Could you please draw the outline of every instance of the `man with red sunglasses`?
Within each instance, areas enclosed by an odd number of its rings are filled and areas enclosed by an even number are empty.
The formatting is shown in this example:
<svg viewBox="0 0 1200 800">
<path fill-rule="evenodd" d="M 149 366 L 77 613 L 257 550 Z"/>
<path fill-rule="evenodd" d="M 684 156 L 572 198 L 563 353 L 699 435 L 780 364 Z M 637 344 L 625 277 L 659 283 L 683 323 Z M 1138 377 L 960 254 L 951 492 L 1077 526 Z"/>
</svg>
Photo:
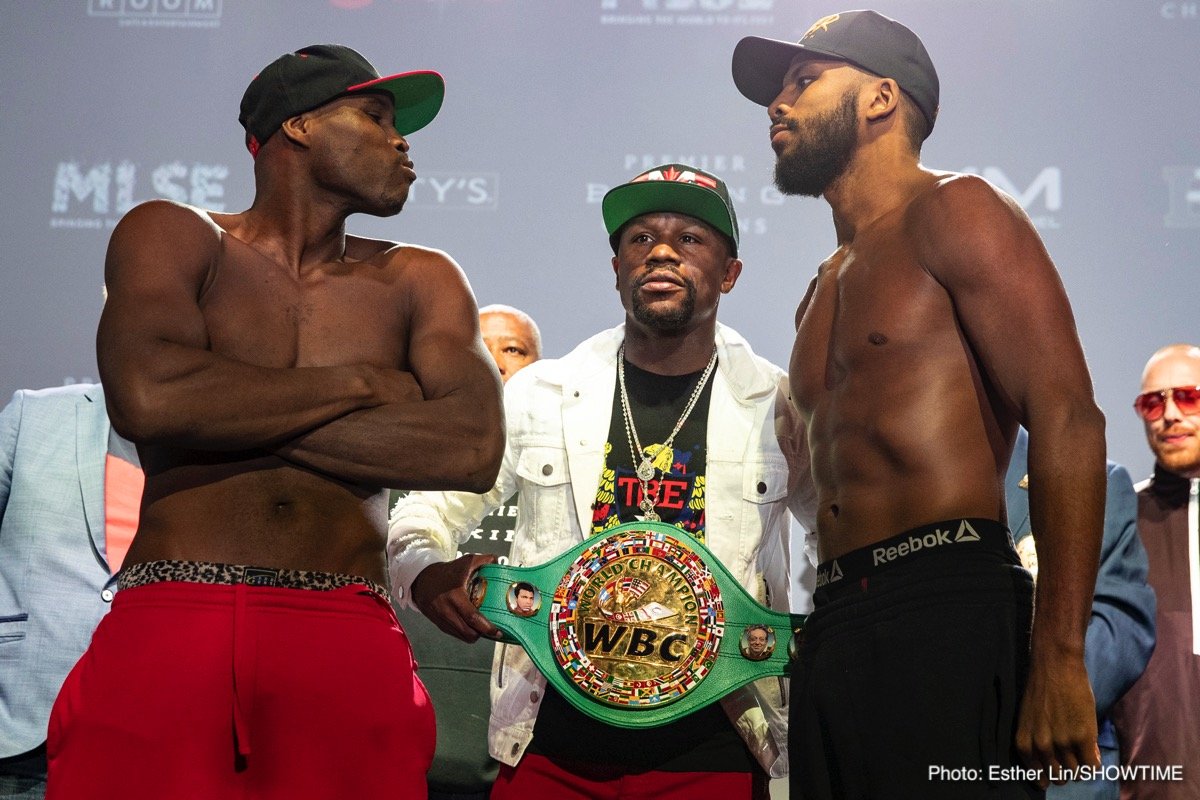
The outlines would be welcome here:
<svg viewBox="0 0 1200 800">
<path fill-rule="evenodd" d="M 1118 704 L 1112 716 L 1119 735 L 1123 763 L 1134 768 L 1122 777 L 1121 798 L 1175 799 L 1200 797 L 1200 617 L 1195 610 L 1200 604 L 1200 367 L 1200 346 L 1179 343 L 1159 349 L 1150 359 L 1143 372 L 1141 392 L 1133 406 L 1144 421 L 1148 443 L 1156 458 L 1153 477 L 1138 486 L 1138 527 L 1149 558 L 1149 582 L 1157 594 L 1157 646 L 1145 672 Z"/>
</svg>

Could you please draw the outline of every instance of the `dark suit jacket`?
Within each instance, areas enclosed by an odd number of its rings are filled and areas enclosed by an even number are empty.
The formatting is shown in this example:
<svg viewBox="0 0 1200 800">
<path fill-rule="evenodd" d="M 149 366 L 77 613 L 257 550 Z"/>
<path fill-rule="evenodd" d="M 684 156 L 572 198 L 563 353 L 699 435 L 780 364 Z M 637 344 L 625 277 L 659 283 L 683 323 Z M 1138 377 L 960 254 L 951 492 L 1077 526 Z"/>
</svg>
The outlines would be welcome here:
<svg viewBox="0 0 1200 800">
<path fill-rule="evenodd" d="M 1155 641 L 1155 596 L 1147 581 L 1148 563 L 1146 551 L 1137 533 L 1137 498 L 1129 475 L 1123 466 L 1108 461 L 1104 533 L 1092 612 L 1086 636 L 1085 660 L 1096 701 L 1100 730 L 1101 755 L 1105 764 L 1117 764 L 1117 740 L 1107 718 L 1113 705 L 1143 672 L 1153 650 Z M 1028 481 L 1028 435 L 1022 428 L 1019 433 L 1006 479 L 1006 498 L 1009 525 L 1019 550 L 1026 550 L 1021 541 L 1031 536 L 1028 489 L 1022 485 Z M 1117 797 L 1116 784 L 1095 781 L 1050 788 L 1048 800 Z"/>
</svg>

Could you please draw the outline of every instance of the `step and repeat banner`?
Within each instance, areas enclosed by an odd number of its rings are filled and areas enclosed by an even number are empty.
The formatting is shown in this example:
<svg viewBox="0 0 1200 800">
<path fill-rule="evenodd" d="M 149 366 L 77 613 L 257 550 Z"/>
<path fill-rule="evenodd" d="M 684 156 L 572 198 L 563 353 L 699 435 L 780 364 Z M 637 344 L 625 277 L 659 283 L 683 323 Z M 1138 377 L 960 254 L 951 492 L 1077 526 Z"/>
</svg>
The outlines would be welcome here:
<svg viewBox="0 0 1200 800">
<path fill-rule="evenodd" d="M 350 231 L 445 249 L 465 268 L 480 304 L 507 302 L 537 318 L 549 357 L 622 318 L 598 204 L 606 189 L 657 163 L 682 160 L 722 175 L 731 187 L 742 228 L 744 272 L 734 292 L 722 300 L 721 316 L 775 362 L 787 364 L 796 306 L 817 265 L 835 246 L 830 212 L 823 200 L 783 197 L 774 189 L 766 110 L 743 99 L 730 80 L 730 53 L 745 34 L 797 40 L 815 19 L 845 7 L 788 0 L 0 0 L 0 244 L 0 397 L 15 390 L 95 379 L 94 331 L 102 302 L 103 262 L 108 236 L 121 215 L 138 202 L 160 196 L 216 210 L 241 211 L 253 199 L 252 166 L 236 116 L 241 93 L 256 71 L 283 52 L 322 41 L 350 44 L 385 73 L 431 68 L 445 75 L 448 93 L 440 117 L 409 139 L 418 177 L 403 213 L 390 219 L 351 218 Z M 977 172 L 1016 198 L 1034 220 L 1067 285 L 1109 428 L 1110 456 L 1147 475 L 1151 460 L 1130 405 L 1145 358 L 1162 343 L 1200 340 L 1200 2 L 1187 0 L 881 0 L 873 7 L 907 24 L 923 38 L 942 77 L 941 113 L 922 155 L 927 167 Z"/>
</svg>

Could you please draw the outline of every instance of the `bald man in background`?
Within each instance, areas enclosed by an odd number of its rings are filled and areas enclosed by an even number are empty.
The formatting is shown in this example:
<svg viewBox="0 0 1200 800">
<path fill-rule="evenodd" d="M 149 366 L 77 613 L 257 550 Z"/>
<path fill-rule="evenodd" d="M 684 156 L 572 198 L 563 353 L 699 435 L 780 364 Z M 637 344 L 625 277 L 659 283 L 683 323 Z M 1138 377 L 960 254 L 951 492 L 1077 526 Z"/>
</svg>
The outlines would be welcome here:
<svg viewBox="0 0 1200 800">
<path fill-rule="evenodd" d="M 491 304 L 480 309 L 480 326 L 484 343 L 495 361 L 504 383 L 521 369 L 541 358 L 542 344 L 540 330 L 532 317 L 522 310 L 504 304 Z"/>
<path fill-rule="evenodd" d="M 1134 408 L 1143 421 L 1148 443 L 1155 457 L 1153 477 L 1138 485 L 1138 527 L 1149 558 L 1149 582 L 1157 596 L 1157 644 L 1146 670 L 1115 707 L 1113 717 L 1117 731 L 1123 765 L 1135 768 L 1122 777 L 1121 798 L 1144 800 L 1180 800 L 1200 797 L 1200 621 L 1196 610 L 1200 603 L 1200 374 L 1200 347 L 1192 344 L 1176 344 L 1159 349 L 1147 362 Z"/>
</svg>

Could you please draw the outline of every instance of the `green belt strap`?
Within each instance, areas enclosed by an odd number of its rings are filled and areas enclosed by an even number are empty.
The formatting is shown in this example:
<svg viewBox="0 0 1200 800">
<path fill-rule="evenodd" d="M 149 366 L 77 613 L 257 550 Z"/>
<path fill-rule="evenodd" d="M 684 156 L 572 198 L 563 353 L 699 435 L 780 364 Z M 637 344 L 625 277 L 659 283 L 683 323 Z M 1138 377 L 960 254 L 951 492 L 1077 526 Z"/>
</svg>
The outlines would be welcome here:
<svg viewBox="0 0 1200 800">
<path fill-rule="evenodd" d="M 586 540 L 541 566 L 521 567 L 492 564 L 478 569 L 469 583 L 469 595 L 482 612 L 502 633 L 502 640 L 520 644 L 551 684 L 577 709 L 604 722 L 628 729 L 661 725 L 692 712 L 757 679 L 785 675 L 802 633 L 804 617 L 773 611 L 757 603 L 709 550 L 674 526 L 659 522 L 632 522 Z"/>
</svg>

